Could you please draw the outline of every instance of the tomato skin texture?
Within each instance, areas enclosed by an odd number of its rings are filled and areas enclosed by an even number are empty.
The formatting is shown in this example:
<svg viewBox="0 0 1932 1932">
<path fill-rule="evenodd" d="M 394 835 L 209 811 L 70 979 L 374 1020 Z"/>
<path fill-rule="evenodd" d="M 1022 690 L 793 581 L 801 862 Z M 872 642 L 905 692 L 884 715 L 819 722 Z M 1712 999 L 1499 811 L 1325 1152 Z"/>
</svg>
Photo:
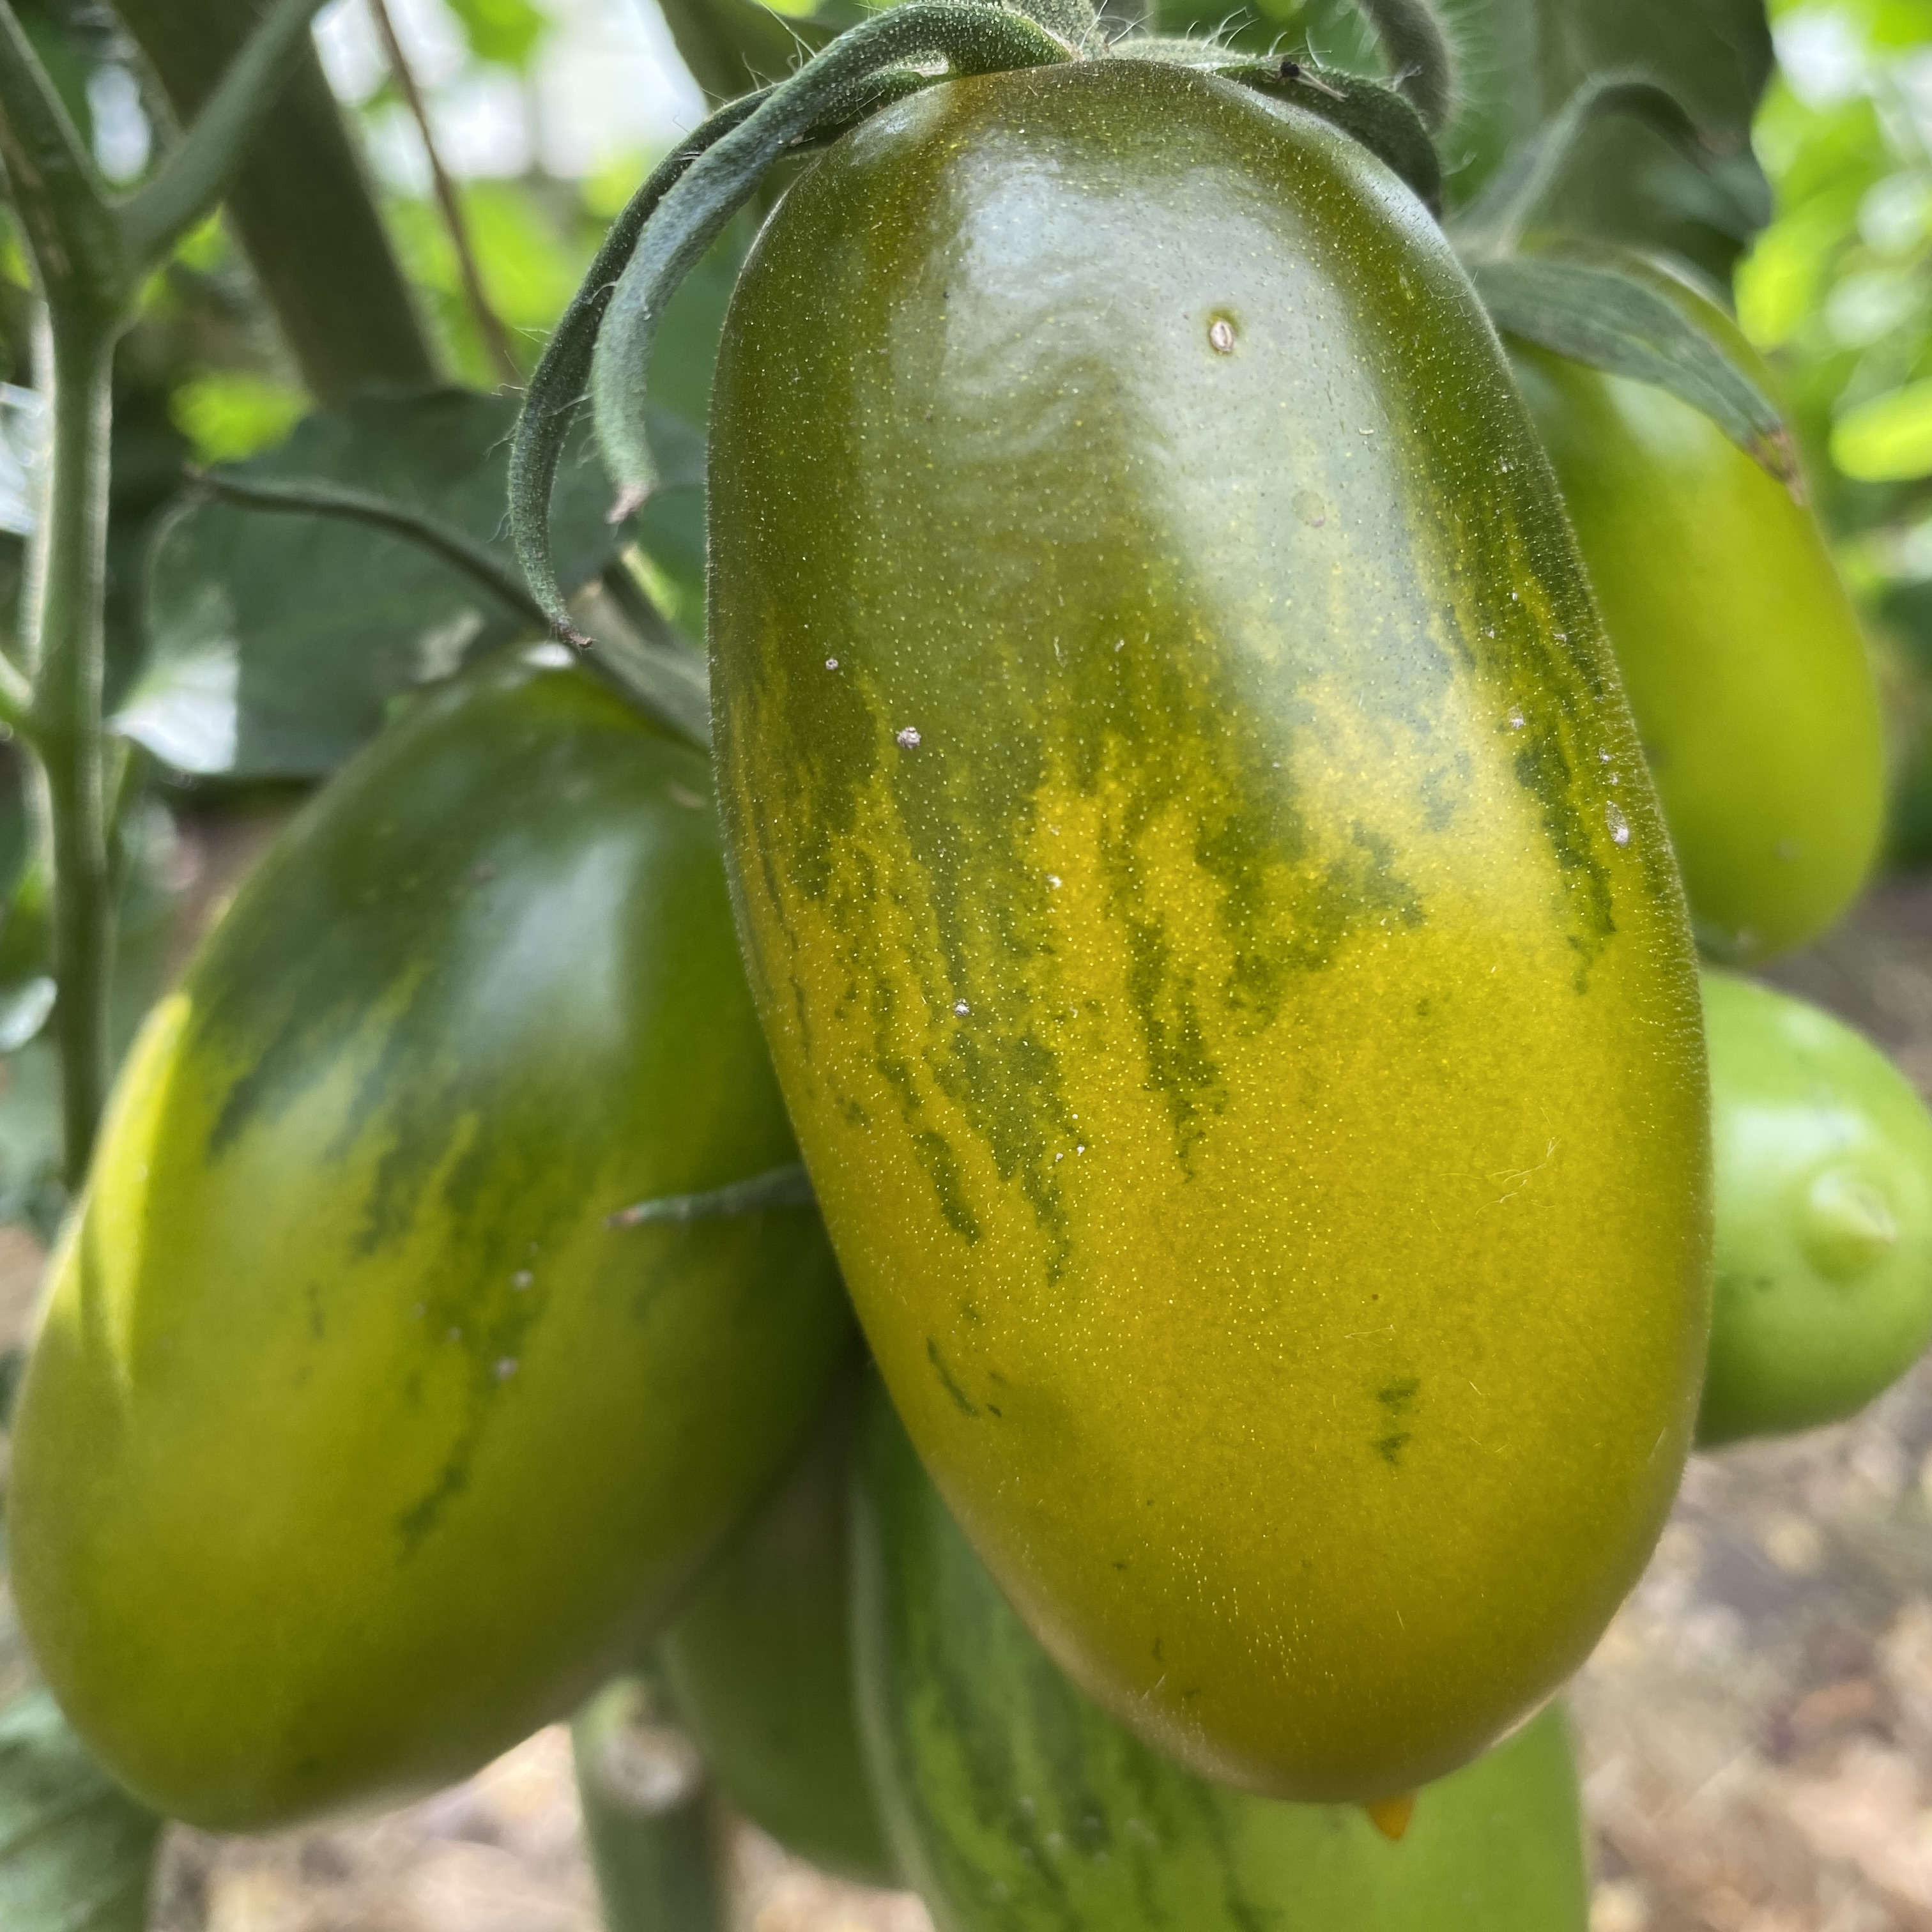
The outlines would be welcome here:
<svg viewBox="0 0 1932 1932">
<path fill-rule="evenodd" d="M 448 1781 L 568 1708 L 629 1655 L 800 1442 L 852 1340 L 835 1267 L 814 1216 L 798 1209 L 689 1225 L 609 1228 L 607 1214 L 638 1198 L 716 1186 L 796 1157 L 734 951 L 703 760 L 657 735 L 582 674 L 518 661 L 428 698 L 352 764 L 284 832 L 146 1024 L 116 1090 L 82 1207 L 62 1238 L 16 1425 L 9 1522 L 14 1588 L 34 1655 L 71 1720 L 111 1770 L 160 1810 L 213 1829 L 246 1829 Z"/>
<path fill-rule="evenodd" d="M 890 1887 L 899 1882 L 861 1758 L 854 1706 L 849 1634 L 848 1492 L 854 1402 L 850 1388 L 836 1398 L 818 1434 L 781 1488 L 708 1570 L 701 1586 L 663 1637 L 658 1651 L 678 1708 L 710 1768 L 735 1806 L 789 1850 L 820 1867 L 862 1883 Z"/>
<path fill-rule="evenodd" d="M 1903 1375 L 1932 1341 L 1932 1114 L 1905 1076 L 1858 1033 L 1810 1003 L 1724 973 L 1706 972 L 1702 980 L 1711 1069 L 1715 1184 L 1715 1276 L 1711 1352 L 1696 1438 L 1701 1446 L 1805 1429 L 1850 1416 Z"/>
<path fill-rule="evenodd" d="M 1058 1932 L 1070 1924 L 1120 1932 L 1585 1932 L 1590 1898 L 1576 1772 L 1561 1708 L 1552 1706 L 1478 1762 L 1422 1790 L 1401 1841 L 1389 1844 L 1357 1808 L 1287 1804 L 1200 1781 L 1151 1750 L 1082 1696 L 1056 1668 L 1006 1604 L 950 1516 L 886 1403 L 868 1418 L 859 1474 L 854 1611 L 866 1742 L 895 1844 L 940 1932 Z"/>
<path fill-rule="evenodd" d="M 1864 884 L 1879 851 L 1885 810 L 1883 746 L 1875 682 L 1858 620 L 1814 514 L 1701 412 L 1655 386 L 1597 370 L 1531 345 L 1510 344 L 1520 382 L 1557 472 L 1651 766 L 1683 875 L 1700 944 L 1714 959 L 1749 965 L 1800 945 L 1834 924 Z M 1619 250 L 1606 257 L 1666 293 L 1742 364 L 1768 382 L 1769 374 L 1729 318 L 1702 296 L 1640 258 Z"/>
<path fill-rule="evenodd" d="M 1672 1493 L 1694 1412 L 1708 1315 L 1708 1120 L 1692 947 L 1664 833 L 1554 488 L 1485 317 L 1432 222 L 1381 164 L 1306 116 L 1153 64 L 1100 62 L 940 86 L 871 120 L 798 182 L 765 230 L 735 292 L 714 394 L 710 480 L 714 743 L 740 934 L 787 1101 L 862 1326 L 918 1450 L 982 1557 L 1059 1663 L 1117 1718 L 1204 1774 L 1281 1797 L 1367 1800 L 1399 1793 L 1470 1760 L 1574 1668 L 1640 1570 Z"/>
</svg>

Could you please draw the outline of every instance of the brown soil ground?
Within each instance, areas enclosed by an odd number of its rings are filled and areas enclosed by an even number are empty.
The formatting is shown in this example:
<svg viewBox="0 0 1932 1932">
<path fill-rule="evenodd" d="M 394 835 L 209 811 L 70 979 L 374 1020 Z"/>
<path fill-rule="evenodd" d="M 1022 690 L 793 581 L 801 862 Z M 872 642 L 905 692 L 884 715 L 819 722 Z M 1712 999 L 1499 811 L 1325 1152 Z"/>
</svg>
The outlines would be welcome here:
<svg viewBox="0 0 1932 1932">
<path fill-rule="evenodd" d="M 1696 1461 L 1651 1570 L 1574 1688 L 1598 1869 L 1593 1932 L 1932 1932 L 1932 1360 L 1855 1423 L 1782 1444 L 1747 1445 Z M 580 1847 L 567 1738 L 543 1732 L 465 1785 L 387 1817 L 247 1841 L 170 1834 L 154 1932 L 598 1932 L 593 1894 Z M 1886 886 L 1831 941 L 1780 970 L 1780 980 L 1846 1014 L 1889 1048 L 1924 1090 L 1932 1093 L 1932 884 Z M 929 1921 L 910 1897 L 858 1891 L 819 1877 L 747 1830 L 736 1843 L 740 1932 L 928 1932 Z M 0 1310 L 25 1268 L 0 1253 Z"/>
</svg>

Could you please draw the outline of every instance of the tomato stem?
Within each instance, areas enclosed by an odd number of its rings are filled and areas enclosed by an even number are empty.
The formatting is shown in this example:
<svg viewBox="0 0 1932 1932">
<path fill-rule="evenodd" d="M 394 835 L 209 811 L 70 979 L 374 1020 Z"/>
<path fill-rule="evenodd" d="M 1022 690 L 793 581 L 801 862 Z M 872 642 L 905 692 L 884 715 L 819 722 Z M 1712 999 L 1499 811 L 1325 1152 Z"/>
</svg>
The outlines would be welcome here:
<svg viewBox="0 0 1932 1932">
<path fill-rule="evenodd" d="M 31 545 L 25 599 L 26 676 L 0 676 L 0 712 L 17 724 L 37 762 L 34 791 L 50 885 L 55 1034 L 61 1064 L 64 1180 L 74 1190 L 85 1180 L 110 1072 L 106 1016 L 112 964 L 114 896 L 102 703 L 113 356 L 145 276 L 213 205 L 304 48 L 318 0 L 277 0 L 214 89 L 204 114 L 146 186 L 123 200 L 110 196 L 82 139 L 10 7 L 0 4 L 0 152 L 43 303 L 36 355 L 50 420 L 49 452 Z"/>
<path fill-rule="evenodd" d="M 696 1747 L 661 1714 L 666 1700 L 661 1674 L 653 1664 L 644 1673 L 617 1680 L 592 1700 L 572 1724 L 572 1748 L 585 1832 L 607 1932 L 721 1932 L 727 1922 L 725 1819 Z"/>
<path fill-rule="evenodd" d="M 112 348 L 118 329 L 69 314 L 43 331 L 52 414 L 45 496 L 33 536 L 27 597 L 28 660 L 33 668 L 32 740 L 40 765 L 40 802 L 46 846 L 52 857 L 52 970 L 58 994 L 53 1020 L 61 1064 L 64 1181 L 74 1190 L 84 1179 L 105 1091 L 108 1066 L 106 1017 L 113 937 L 103 774 L 101 707 Z"/>
</svg>

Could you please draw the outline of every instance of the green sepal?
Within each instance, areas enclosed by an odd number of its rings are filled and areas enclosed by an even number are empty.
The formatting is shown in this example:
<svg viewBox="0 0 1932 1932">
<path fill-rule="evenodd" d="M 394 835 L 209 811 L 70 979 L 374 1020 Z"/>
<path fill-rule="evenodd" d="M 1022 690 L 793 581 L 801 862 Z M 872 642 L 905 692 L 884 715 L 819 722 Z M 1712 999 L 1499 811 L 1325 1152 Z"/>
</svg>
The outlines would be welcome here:
<svg viewBox="0 0 1932 1932">
<path fill-rule="evenodd" d="M 1472 272 L 1476 286 L 1498 328 L 1612 374 L 1654 384 L 1702 412 L 1771 474 L 1795 490 L 1800 478 L 1792 440 L 1778 410 L 1757 382 L 1659 291 L 1614 268 L 1576 262 L 1519 256 L 1476 263 Z"/>
<path fill-rule="evenodd" d="M 1404 95 L 1382 82 L 1354 74 L 1318 68 L 1306 58 L 1257 59 L 1209 43 L 1178 38 L 1119 42 L 1109 51 L 1114 57 L 1157 61 L 1206 72 L 1300 107 L 1330 122 L 1377 155 L 1406 182 L 1431 212 L 1439 215 L 1442 208 L 1442 176 L 1439 158 L 1419 112 Z"/>
<path fill-rule="evenodd" d="M 1427 130 L 1440 133 L 1452 119 L 1456 106 L 1457 82 L 1453 45 L 1430 0 L 1354 0 L 1358 10 L 1370 22 L 1390 69 L 1392 83 L 1413 106 Z"/>
<path fill-rule="evenodd" d="M 766 1171 L 742 1180 L 700 1192 L 654 1198 L 618 1210 L 608 1216 L 607 1226 L 629 1227 L 654 1223 L 685 1223 L 771 1210 L 816 1206 L 816 1196 L 804 1166 L 794 1162 Z"/>
<path fill-rule="evenodd" d="M 572 421 L 585 396 L 595 350 L 608 303 L 644 228 L 671 189 L 703 154 L 748 118 L 776 90 L 768 87 L 722 107 L 658 164 L 614 221 L 578 291 L 557 325 L 531 379 L 512 445 L 508 494 L 510 526 L 515 550 L 532 594 L 556 634 L 580 647 L 590 643 L 572 620 L 554 566 L 550 533 L 550 497 Z M 830 103 L 824 120 L 806 131 L 795 145 L 802 151 L 836 138 L 860 119 L 935 78 L 905 67 L 890 67 L 868 76 Z"/>
<path fill-rule="evenodd" d="M 644 405 L 647 372 L 658 322 L 676 286 L 778 159 L 826 123 L 848 113 L 854 93 L 875 82 L 881 71 L 943 61 L 955 77 L 1049 64 L 1075 57 L 1074 46 L 1025 14 L 978 0 L 906 0 L 845 32 L 760 101 L 752 113 L 694 159 L 638 232 L 636 244 L 604 311 L 591 358 L 591 387 L 598 440 L 619 494 L 614 515 L 628 514 L 647 500 L 656 482 Z"/>
</svg>

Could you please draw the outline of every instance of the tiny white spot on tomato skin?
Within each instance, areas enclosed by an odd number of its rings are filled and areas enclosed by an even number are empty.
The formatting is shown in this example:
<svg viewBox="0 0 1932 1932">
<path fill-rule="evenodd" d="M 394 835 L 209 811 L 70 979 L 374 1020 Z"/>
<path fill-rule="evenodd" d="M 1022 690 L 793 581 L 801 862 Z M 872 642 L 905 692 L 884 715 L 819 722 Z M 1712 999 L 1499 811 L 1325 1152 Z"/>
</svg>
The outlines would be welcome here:
<svg viewBox="0 0 1932 1932">
<path fill-rule="evenodd" d="M 1628 845 L 1631 836 L 1630 827 L 1624 814 L 1612 800 L 1605 805 L 1605 819 L 1614 843 L 1620 847 Z"/>
<path fill-rule="evenodd" d="M 1520 706 L 1512 706 L 1506 715 L 1508 724 L 1512 730 L 1521 730 L 1526 728 L 1526 718 Z"/>
<path fill-rule="evenodd" d="M 836 671 L 838 668 L 838 660 L 835 657 L 828 657 L 825 661 L 825 667 L 828 671 Z"/>
<path fill-rule="evenodd" d="M 962 1017 L 968 1016 L 970 1010 L 969 1004 L 967 1001 L 962 1000 L 955 1002 L 953 1010 L 956 1016 Z"/>
<path fill-rule="evenodd" d="M 534 1275 L 529 1270 L 520 1270 L 511 1276 L 511 1285 L 513 1289 L 520 1292 L 526 1290 L 533 1286 Z"/>
<path fill-rule="evenodd" d="M 1049 874 L 1047 878 L 1047 884 L 1050 888 L 1058 889 L 1062 884 L 1062 879 L 1058 875 Z"/>
<path fill-rule="evenodd" d="M 895 734 L 896 742 L 903 749 L 916 748 L 921 742 L 921 735 L 916 728 L 908 725 L 900 729 Z"/>
<path fill-rule="evenodd" d="M 494 1365 L 494 1373 L 496 1379 L 500 1382 L 507 1380 L 516 1373 L 519 1365 L 516 1359 L 505 1358 L 499 1360 Z"/>
<path fill-rule="evenodd" d="M 1208 340 L 1210 346 L 1216 352 L 1224 355 L 1232 354 L 1236 345 L 1236 333 L 1233 323 L 1226 316 L 1216 316 L 1210 324 L 1208 331 Z"/>
</svg>

